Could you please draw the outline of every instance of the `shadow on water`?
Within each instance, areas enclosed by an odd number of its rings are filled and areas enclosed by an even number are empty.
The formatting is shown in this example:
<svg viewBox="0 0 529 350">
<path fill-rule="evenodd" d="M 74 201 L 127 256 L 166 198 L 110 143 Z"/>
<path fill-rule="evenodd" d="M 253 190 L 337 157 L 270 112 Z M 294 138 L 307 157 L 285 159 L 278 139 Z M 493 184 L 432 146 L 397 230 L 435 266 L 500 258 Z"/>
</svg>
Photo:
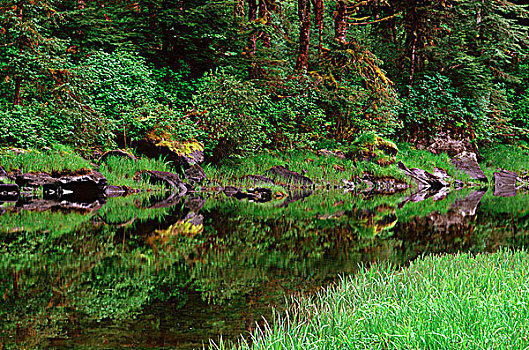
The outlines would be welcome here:
<svg viewBox="0 0 529 350">
<path fill-rule="evenodd" d="M 494 251 L 500 247 L 523 247 L 529 244 L 529 196 L 498 197 L 485 188 L 385 196 L 359 195 L 334 191 L 293 191 L 285 198 L 259 204 L 215 194 L 157 198 L 146 194 L 81 202 L 40 199 L 7 200 L 0 205 L 0 319 L 0 348 L 37 347 L 114 347 L 123 346 L 197 348 L 220 336 L 232 339 L 248 333 L 263 316 L 270 317 L 270 305 L 282 306 L 287 295 L 313 292 L 337 279 L 338 274 L 354 274 L 360 263 L 366 265 L 380 261 L 403 265 L 423 254 L 438 253 Z"/>
</svg>

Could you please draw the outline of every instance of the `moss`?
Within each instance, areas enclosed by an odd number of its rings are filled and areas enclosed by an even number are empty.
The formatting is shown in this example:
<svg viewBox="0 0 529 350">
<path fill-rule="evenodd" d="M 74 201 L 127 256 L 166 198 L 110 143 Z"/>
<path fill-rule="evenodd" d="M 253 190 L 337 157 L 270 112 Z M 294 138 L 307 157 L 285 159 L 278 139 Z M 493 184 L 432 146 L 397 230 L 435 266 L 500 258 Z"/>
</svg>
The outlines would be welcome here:
<svg viewBox="0 0 529 350">
<path fill-rule="evenodd" d="M 351 145 L 347 154 L 348 157 L 356 161 L 372 161 L 383 167 L 396 163 L 396 156 L 399 151 L 397 147 L 393 142 L 386 140 L 379 136 L 373 133 L 366 133 L 359 136 Z"/>
</svg>

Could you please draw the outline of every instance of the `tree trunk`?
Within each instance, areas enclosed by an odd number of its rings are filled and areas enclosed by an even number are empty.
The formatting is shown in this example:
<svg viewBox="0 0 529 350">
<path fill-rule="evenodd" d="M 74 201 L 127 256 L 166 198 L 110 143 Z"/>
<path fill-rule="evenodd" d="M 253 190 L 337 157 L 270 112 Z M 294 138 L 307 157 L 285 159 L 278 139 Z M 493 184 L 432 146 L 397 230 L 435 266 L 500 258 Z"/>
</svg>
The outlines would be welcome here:
<svg viewBox="0 0 529 350">
<path fill-rule="evenodd" d="M 15 89 L 13 105 L 20 105 L 21 103 L 21 98 L 20 94 L 22 78 L 21 76 L 17 74 L 15 80 Z M 23 43 L 25 39 L 24 34 L 23 36 L 21 32 L 18 39 L 19 53 L 22 54 L 23 50 Z M 18 17 L 21 24 L 23 20 L 23 11 L 22 4 L 18 15 Z"/>
<path fill-rule="evenodd" d="M 266 1 L 267 0 L 259 0 L 259 17 L 263 19 L 267 26 L 271 26 L 270 14 Z M 271 46 L 270 37 L 266 32 L 260 32 L 260 37 L 262 41 L 264 46 L 268 48 Z"/>
<path fill-rule="evenodd" d="M 346 44 L 347 21 L 347 7 L 345 1 L 339 0 L 337 3 L 337 9 L 335 19 L 335 39 L 342 44 Z"/>
<path fill-rule="evenodd" d="M 295 69 L 300 70 L 306 69 L 308 66 L 308 58 L 310 42 L 310 0 L 298 0 L 298 14 L 300 22 L 299 47 L 299 53 Z"/>
<path fill-rule="evenodd" d="M 248 10 L 248 18 L 249 22 L 255 21 L 257 17 L 257 4 L 256 0 L 248 0 L 249 7 Z M 247 51 L 249 55 L 254 55 L 256 51 L 256 35 L 255 33 L 251 33 L 248 40 L 248 49 Z"/>
<path fill-rule="evenodd" d="M 414 83 L 416 73 L 423 68 L 423 57 L 428 26 L 434 25 L 429 22 L 428 12 L 425 4 L 420 0 L 416 0 L 406 9 L 406 13 L 404 18 L 406 34 L 406 41 L 405 45 L 410 65 L 408 82 L 411 87 Z"/>
<path fill-rule="evenodd" d="M 322 47 L 323 23 L 324 4 L 323 0 L 315 0 L 314 2 L 315 18 L 315 22 L 316 26 L 318 29 L 318 52 L 321 57 Z"/>
<path fill-rule="evenodd" d="M 244 20 L 244 0 L 237 0 L 234 9 L 234 18 L 235 20 L 240 19 Z"/>
</svg>

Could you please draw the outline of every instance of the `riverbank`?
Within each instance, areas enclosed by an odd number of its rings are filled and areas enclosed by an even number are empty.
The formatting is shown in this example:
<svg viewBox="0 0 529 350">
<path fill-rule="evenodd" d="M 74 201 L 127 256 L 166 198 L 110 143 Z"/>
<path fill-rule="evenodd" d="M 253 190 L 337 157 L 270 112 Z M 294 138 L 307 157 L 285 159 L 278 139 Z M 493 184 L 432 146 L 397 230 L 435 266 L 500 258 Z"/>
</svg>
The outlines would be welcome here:
<svg viewBox="0 0 529 350">
<path fill-rule="evenodd" d="M 526 348 L 529 344 L 529 269 L 529 256 L 526 251 L 500 251 L 495 253 L 474 255 L 466 254 L 422 257 L 411 263 L 409 267 L 397 269 L 382 264 L 363 269 L 353 276 L 345 278 L 335 286 L 324 290 L 311 297 L 302 296 L 293 298 L 285 316 L 279 317 L 254 331 L 249 342 L 243 339 L 236 345 L 224 341 L 212 346 L 216 349 L 316 349 L 388 348 L 397 349 L 426 348 L 446 349 L 463 348 L 468 349 L 489 348 Z"/>
</svg>

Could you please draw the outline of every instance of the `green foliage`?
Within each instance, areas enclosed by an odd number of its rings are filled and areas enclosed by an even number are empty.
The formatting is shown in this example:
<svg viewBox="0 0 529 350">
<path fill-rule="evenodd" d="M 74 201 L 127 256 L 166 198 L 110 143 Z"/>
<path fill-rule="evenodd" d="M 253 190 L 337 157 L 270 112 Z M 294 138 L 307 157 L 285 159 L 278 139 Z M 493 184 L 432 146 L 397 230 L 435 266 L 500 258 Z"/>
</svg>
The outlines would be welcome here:
<svg viewBox="0 0 529 350">
<path fill-rule="evenodd" d="M 122 51 L 116 51 L 112 53 L 108 53 L 103 51 L 98 51 L 91 55 L 81 63 L 79 70 L 79 74 L 87 82 L 84 86 L 85 93 L 89 97 L 92 104 L 107 118 L 111 121 L 118 123 L 126 116 L 124 109 L 129 108 L 137 108 L 154 99 L 154 92 L 155 82 L 151 77 L 151 73 L 144 60 L 136 54 Z"/>
<path fill-rule="evenodd" d="M 404 130 L 409 138 L 414 139 L 434 136 L 439 132 L 443 130 L 451 130 L 454 134 L 463 135 L 472 131 L 474 122 L 478 121 L 465 104 L 457 89 L 453 87 L 449 78 L 438 74 L 431 76 L 424 76 L 423 80 L 418 84 L 410 89 L 409 95 L 403 102 L 401 114 L 404 124 Z"/>
<path fill-rule="evenodd" d="M 366 347 L 402 349 L 419 348 L 453 349 L 508 348 L 522 348 L 528 346 L 527 329 L 529 312 L 527 294 L 527 269 L 528 257 L 526 251 L 510 252 L 502 250 L 496 253 L 473 256 L 466 254 L 424 257 L 414 261 L 408 268 L 398 269 L 379 264 L 363 269 L 354 276 L 345 278 L 335 286 L 322 291 L 313 297 L 298 297 L 293 300 L 286 318 L 278 315 L 271 324 L 266 323 L 254 331 L 250 342 L 243 340 L 236 347 L 223 343 L 213 347 L 219 349 L 229 348 L 244 349 L 301 349 L 324 348 L 329 349 Z"/>
<path fill-rule="evenodd" d="M 88 160 L 81 157 L 72 149 L 66 146 L 60 145 L 53 145 L 51 149 L 39 150 L 34 149 L 28 150 L 11 150 L 9 149 L 0 151 L 0 164 L 8 171 L 12 171 L 17 169 L 24 173 L 35 172 L 46 172 L 51 174 L 53 172 L 74 171 L 82 169 L 89 169 L 92 167 Z"/>
<path fill-rule="evenodd" d="M 272 138 L 274 147 L 281 148 L 286 147 L 291 148 L 312 148 L 318 141 L 326 138 L 329 134 L 330 123 L 327 120 L 325 112 L 318 104 L 318 96 L 316 91 L 307 91 L 294 97 L 281 97 L 279 101 L 275 102 L 270 101 L 269 104 L 267 122 L 267 132 Z"/>
<path fill-rule="evenodd" d="M 196 139 L 204 144 L 206 153 L 216 159 L 227 157 L 240 157 L 255 152 L 269 142 L 266 128 L 266 121 L 267 109 L 270 102 L 269 96 L 254 86 L 251 82 L 243 82 L 223 69 L 217 69 L 206 74 L 200 81 L 192 98 L 193 114 L 199 128 L 207 134 Z"/>
</svg>

